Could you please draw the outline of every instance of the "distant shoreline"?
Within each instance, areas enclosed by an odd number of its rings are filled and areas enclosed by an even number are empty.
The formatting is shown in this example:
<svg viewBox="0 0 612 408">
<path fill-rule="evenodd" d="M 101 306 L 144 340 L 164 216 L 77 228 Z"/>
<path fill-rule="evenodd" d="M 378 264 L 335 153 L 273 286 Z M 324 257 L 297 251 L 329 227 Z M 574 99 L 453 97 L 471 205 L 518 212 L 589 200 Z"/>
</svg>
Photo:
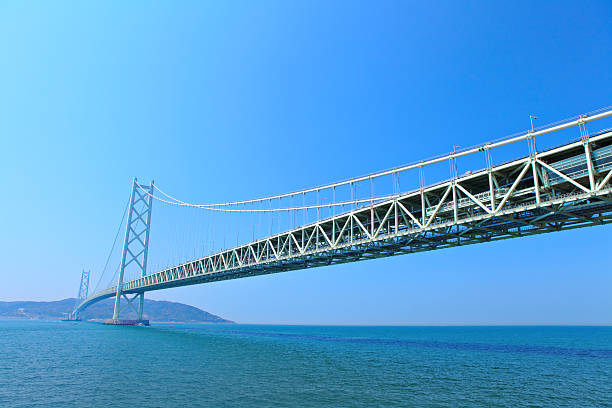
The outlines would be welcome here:
<svg viewBox="0 0 612 408">
<path fill-rule="evenodd" d="M 73 298 L 54 301 L 0 301 L 0 320 L 17 320 L 60 321 L 68 316 L 74 308 L 77 301 Z M 223 323 L 234 323 L 234 322 L 200 309 L 196 307 L 176 302 L 160 301 L 145 299 L 143 318 L 156 323 L 195 323 L 200 324 Z M 101 322 L 113 315 L 114 303 L 113 299 L 106 299 L 91 306 L 80 313 L 79 317 L 84 321 Z M 119 317 L 126 319 L 132 319 L 136 318 L 134 311 L 128 310 Z"/>
<path fill-rule="evenodd" d="M 0 316 L 0 321 L 26 321 L 43 322 L 47 322 L 74 323 L 104 323 L 104 319 L 91 319 L 76 321 L 65 321 L 60 318 L 34 318 L 22 317 Z M 227 325 L 240 324 L 233 321 L 213 322 L 189 321 L 157 321 L 151 320 L 150 323 L 159 324 L 194 324 L 209 325 L 218 324 Z"/>
</svg>

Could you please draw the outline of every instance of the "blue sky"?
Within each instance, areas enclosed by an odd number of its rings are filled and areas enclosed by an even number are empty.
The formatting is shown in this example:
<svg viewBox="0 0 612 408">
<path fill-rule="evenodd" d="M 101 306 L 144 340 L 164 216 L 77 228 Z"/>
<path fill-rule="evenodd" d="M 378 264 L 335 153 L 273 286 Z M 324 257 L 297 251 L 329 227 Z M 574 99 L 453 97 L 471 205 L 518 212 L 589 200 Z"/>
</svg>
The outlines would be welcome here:
<svg viewBox="0 0 612 408">
<path fill-rule="evenodd" d="M 243 199 L 300 189 L 392 167 L 449 151 L 453 144 L 471 145 L 527 129 L 531 113 L 543 124 L 611 105 L 612 5 L 609 1 L 575 2 L 341 2 L 130 2 L 5 2 L 0 3 L 0 136 L 0 185 L 3 195 L 0 205 L 0 300 L 48 300 L 74 296 L 82 267 L 101 270 L 134 177 L 155 182 L 176 196 L 195 202 Z M 186 302 L 239 322 L 354 324 L 612 323 L 612 262 L 608 254 L 612 229 L 607 226 L 378 260 L 156 292 L 149 297 Z"/>
</svg>

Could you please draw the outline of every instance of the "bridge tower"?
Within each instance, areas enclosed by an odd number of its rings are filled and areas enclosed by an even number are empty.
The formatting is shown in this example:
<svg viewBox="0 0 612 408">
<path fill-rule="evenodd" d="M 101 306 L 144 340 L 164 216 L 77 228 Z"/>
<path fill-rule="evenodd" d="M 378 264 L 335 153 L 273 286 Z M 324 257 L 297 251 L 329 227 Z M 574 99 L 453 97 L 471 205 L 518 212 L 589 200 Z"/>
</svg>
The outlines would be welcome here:
<svg viewBox="0 0 612 408">
<path fill-rule="evenodd" d="M 73 321 L 79 320 L 77 308 L 82 301 L 87 298 L 88 294 L 90 271 L 83 270 L 80 283 L 76 301 L 75 306 L 75 311 L 71 312 L 67 320 L 75 320 Z"/>
<path fill-rule="evenodd" d="M 123 292 L 123 281 L 126 270 L 135 271 L 139 277 L 144 277 L 146 274 L 153 196 L 154 181 L 147 186 L 140 185 L 135 177 L 133 182 L 126 228 L 116 293 L 114 311 L 112 320 L 108 320 L 106 324 L 144 324 L 148 325 L 148 321 L 142 319 L 144 303 L 144 292 L 136 293 L 130 298 Z M 137 314 L 137 322 L 120 320 L 119 315 L 128 306 Z M 138 308 L 132 303 L 138 298 Z M 122 298 L 127 302 L 121 307 Z"/>
</svg>

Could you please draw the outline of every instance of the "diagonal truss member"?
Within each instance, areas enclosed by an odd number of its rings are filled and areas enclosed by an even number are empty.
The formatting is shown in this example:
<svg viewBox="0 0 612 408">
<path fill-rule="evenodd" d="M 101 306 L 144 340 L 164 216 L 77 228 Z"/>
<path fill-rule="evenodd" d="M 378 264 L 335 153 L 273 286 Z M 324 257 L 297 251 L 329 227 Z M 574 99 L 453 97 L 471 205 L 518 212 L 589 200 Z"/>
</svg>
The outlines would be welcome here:
<svg viewBox="0 0 612 408">
<path fill-rule="evenodd" d="M 149 240 L 152 204 L 152 196 L 154 184 L 152 180 L 149 186 L 139 186 L 136 177 L 133 182 L 128 217 L 125 234 L 120 268 L 115 300 L 113 320 L 117 320 L 122 310 L 121 305 L 122 296 L 127 303 L 124 308 L 130 306 L 137 315 L 138 320 L 142 319 L 144 300 L 144 292 L 136 293 L 131 299 L 123 294 L 123 280 L 125 272 L 129 267 L 131 271 L 135 270 L 137 275 L 141 277 L 146 276 L 146 272 Z M 132 303 L 137 297 L 139 302 L 137 310 Z"/>
</svg>

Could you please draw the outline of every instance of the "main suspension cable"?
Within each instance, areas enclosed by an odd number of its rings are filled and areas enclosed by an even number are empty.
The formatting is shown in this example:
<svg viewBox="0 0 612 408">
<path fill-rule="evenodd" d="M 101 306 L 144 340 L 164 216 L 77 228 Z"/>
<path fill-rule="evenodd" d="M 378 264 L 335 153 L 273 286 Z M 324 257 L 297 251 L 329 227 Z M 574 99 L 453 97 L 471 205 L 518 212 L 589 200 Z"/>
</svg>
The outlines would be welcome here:
<svg viewBox="0 0 612 408">
<path fill-rule="evenodd" d="M 319 205 L 286 208 L 266 209 L 254 209 L 250 210 L 242 209 L 228 209 L 227 207 L 258 203 L 320 191 L 347 185 L 352 186 L 356 183 L 390 175 L 394 176 L 402 172 L 449 160 L 454 160 L 459 157 L 465 156 L 521 141 L 586 123 L 592 121 L 612 116 L 612 105 L 591 112 L 552 123 L 533 129 L 517 133 L 482 144 L 454 151 L 450 153 L 437 156 L 425 160 L 379 172 L 373 173 L 367 175 L 325 185 L 287 193 L 266 197 L 248 200 L 219 203 L 195 204 L 184 202 L 164 192 L 156 186 L 153 187 L 168 199 L 164 199 L 153 195 L 139 186 L 144 192 L 156 200 L 170 204 L 196 207 L 213 211 L 232 212 L 273 212 L 314 209 L 360 203 L 371 202 L 372 199 L 354 200 L 350 202 L 344 202 Z M 395 197 L 392 195 L 373 199 L 377 201 Z"/>
<path fill-rule="evenodd" d="M 154 199 L 164 203 L 173 205 L 198 208 L 211 211 L 224 212 L 256 213 L 259 212 L 285 212 L 297 210 L 303 210 L 324 208 L 328 208 L 351 204 L 370 203 L 373 201 L 378 202 L 390 199 L 396 197 L 396 195 L 389 195 L 371 198 L 332 203 L 301 206 L 295 207 L 269 208 L 246 209 L 242 208 L 238 209 L 232 208 L 219 208 L 220 204 L 197 204 L 184 202 L 174 198 L 166 194 L 154 185 L 154 188 L 167 197 L 168 197 L 175 201 L 171 201 L 152 194 L 136 182 L 137 187 L 143 192 Z M 259 200 L 254 200 L 249 203 L 259 202 Z"/>
</svg>

